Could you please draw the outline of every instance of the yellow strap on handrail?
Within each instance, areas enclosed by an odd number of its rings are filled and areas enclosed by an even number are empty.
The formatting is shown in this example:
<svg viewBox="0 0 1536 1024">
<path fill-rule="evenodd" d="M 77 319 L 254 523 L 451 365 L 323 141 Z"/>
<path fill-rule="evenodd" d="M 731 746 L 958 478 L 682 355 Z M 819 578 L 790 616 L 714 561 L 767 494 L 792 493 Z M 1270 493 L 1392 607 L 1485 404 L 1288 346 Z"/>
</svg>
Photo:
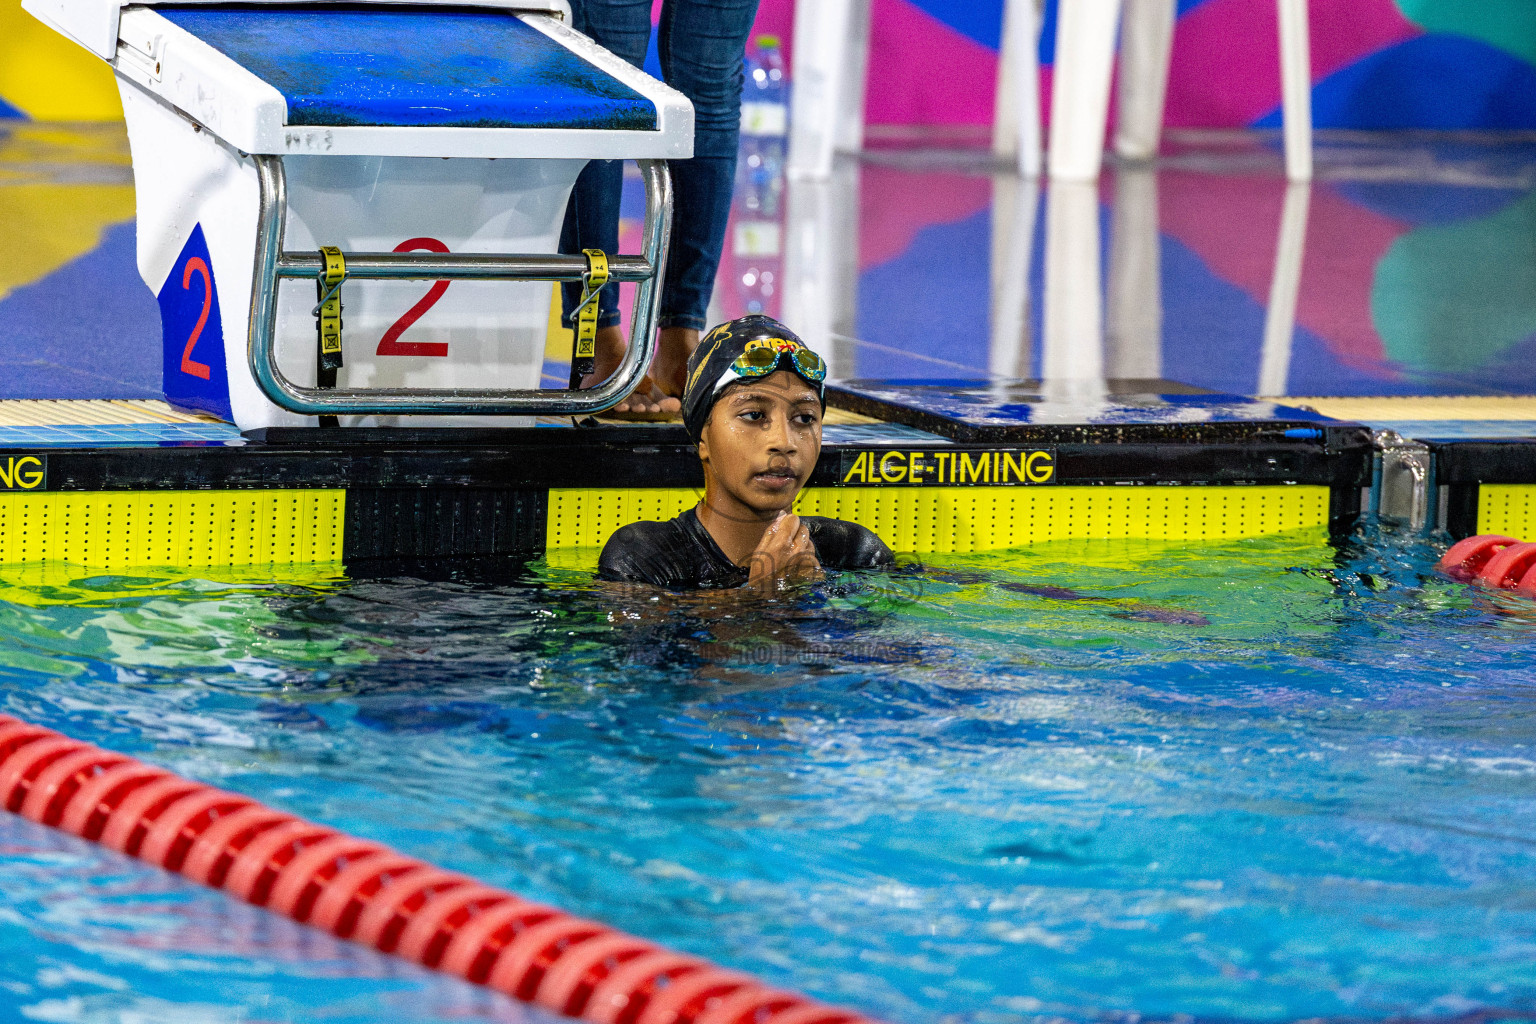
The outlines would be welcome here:
<svg viewBox="0 0 1536 1024">
<path fill-rule="evenodd" d="M 321 277 L 322 297 L 316 308 L 319 324 L 320 351 L 322 360 L 330 368 L 339 367 L 341 363 L 342 345 L 342 305 L 340 295 L 340 286 L 347 276 L 345 257 L 338 247 L 324 246 L 319 249 L 325 266 Z"/>
<path fill-rule="evenodd" d="M 600 303 L 597 296 L 609 280 L 609 268 L 607 255 L 600 249 L 583 249 L 587 262 L 587 269 L 583 276 L 583 295 L 577 311 L 577 327 L 575 347 L 575 356 L 579 359 L 591 359 L 595 357 L 595 340 Z"/>
<path fill-rule="evenodd" d="M 580 302 L 571 315 L 575 330 L 571 366 L 570 389 L 580 388 L 582 379 L 593 372 L 595 361 L 595 342 L 600 303 L 599 295 L 611 276 L 607 256 L 601 249 L 583 249 L 588 267 L 582 277 L 583 290 Z"/>
</svg>

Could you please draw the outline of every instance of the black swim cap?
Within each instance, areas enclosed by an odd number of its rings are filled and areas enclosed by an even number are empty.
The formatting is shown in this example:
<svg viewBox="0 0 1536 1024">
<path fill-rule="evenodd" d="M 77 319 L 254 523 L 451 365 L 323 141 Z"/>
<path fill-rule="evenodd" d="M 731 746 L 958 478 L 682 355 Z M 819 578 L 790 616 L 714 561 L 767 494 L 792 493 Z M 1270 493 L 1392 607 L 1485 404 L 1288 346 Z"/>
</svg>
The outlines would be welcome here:
<svg viewBox="0 0 1536 1024">
<path fill-rule="evenodd" d="M 762 377 L 781 369 L 795 373 L 814 389 L 824 409 L 826 365 L 801 339 L 777 320 L 762 314 L 753 314 L 718 325 L 706 334 L 688 362 L 688 377 L 682 400 L 684 424 L 691 438 L 698 442 L 716 400 L 725 388 L 738 381 Z M 747 354 L 761 350 L 775 356 Z"/>
</svg>

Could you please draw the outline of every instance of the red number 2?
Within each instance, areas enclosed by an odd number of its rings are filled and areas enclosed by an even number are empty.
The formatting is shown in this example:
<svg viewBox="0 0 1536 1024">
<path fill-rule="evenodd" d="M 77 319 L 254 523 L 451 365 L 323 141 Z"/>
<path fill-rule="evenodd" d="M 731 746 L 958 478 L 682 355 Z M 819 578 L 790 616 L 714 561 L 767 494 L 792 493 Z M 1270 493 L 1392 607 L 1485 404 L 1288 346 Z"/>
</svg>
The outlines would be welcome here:
<svg viewBox="0 0 1536 1024">
<path fill-rule="evenodd" d="M 378 356 L 420 356 L 447 357 L 449 346 L 447 342 L 403 342 L 399 340 L 402 334 L 441 299 L 448 289 L 450 281 L 441 280 L 434 283 L 425 296 L 400 317 L 384 334 L 376 350 Z M 436 238 L 419 237 L 404 241 L 394 248 L 394 252 L 429 251 L 439 253 L 449 253 L 448 247 Z"/>
<path fill-rule="evenodd" d="M 192 357 L 192 353 L 208 321 L 213 300 L 211 274 L 205 261 L 200 257 L 193 257 L 187 262 L 184 272 L 182 286 L 184 290 L 190 290 L 192 277 L 195 272 L 202 276 L 204 289 L 203 303 L 201 313 L 184 347 L 180 368 L 182 372 L 206 380 L 211 380 L 211 369 L 209 365 L 195 361 Z"/>
</svg>

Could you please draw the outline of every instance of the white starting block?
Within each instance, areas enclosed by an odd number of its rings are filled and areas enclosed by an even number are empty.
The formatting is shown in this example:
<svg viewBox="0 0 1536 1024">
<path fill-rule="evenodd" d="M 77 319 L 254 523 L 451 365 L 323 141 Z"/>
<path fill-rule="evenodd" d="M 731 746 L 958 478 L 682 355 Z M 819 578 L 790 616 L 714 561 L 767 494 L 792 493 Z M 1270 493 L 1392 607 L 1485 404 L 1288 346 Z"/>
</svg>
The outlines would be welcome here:
<svg viewBox="0 0 1536 1024">
<path fill-rule="evenodd" d="M 116 0 L 24 0 L 26 10 L 113 64 L 122 93 L 137 185 L 139 272 L 159 298 L 164 331 L 164 386 L 168 401 L 230 418 L 243 429 L 314 424 L 316 416 L 341 416 L 343 424 L 429 424 L 433 415 L 583 414 L 610 408 L 635 387 L 650 359 L 672 211 L 665 160 L 692 156 L 693 110 L 686 98 L 566 27 L 566 0 L 471 0 L 451 6 L 398 3 L 192 2 L 129 4 Z M 638 159 L 648 190 L 643 256 L 609 257 L 611 279 L 639 283 L 626 358 L 614 377 L 590 391 L 538 390 L 553 281 L 581 280 L 590 260 L 556 253 L 566 202 L 576 177 L 588 159 Z M 340 358 L 317 331 L 323 293 L 335 290 L 344 309 L 326 308 L 328 329 L 340 333 Z"/>
</svg>

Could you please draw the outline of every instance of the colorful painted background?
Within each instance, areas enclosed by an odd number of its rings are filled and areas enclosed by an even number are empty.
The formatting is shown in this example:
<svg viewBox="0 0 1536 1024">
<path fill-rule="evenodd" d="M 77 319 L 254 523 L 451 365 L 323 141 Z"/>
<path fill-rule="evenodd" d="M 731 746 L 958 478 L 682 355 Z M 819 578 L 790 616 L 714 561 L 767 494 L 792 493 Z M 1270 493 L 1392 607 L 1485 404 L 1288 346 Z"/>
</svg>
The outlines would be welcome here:
<svg viewBox="0 0 1536 1024">
<path fill-rule="evenodd" d="M 1310 0 L 1315 119 L 1318 126 L 1339 128 L 1536 129 L 1536 0 Z M 991 123 L 1003 0 L 874 0 L 867 119 L 873 125 L 975 125 Z M 1277 124 L 1279 101 L 1278 50 L 1274 0 L 1180 0 L 1166 122 L 1172 126 L 1233 127 Z M 105 68 L 25 15 L 16 0 L 0 0 L 0 116 L 24 116 L 40 120 L 98 120 L 118 117 L 116 94 Z M 762 0 L 758 29 L 784 36 L 792 55 L 793 0 Z M 1057 0 L 1047 0 L 1040 52 L 1048 91 Z"/>
<path fill-rule="evenodd" d="M 1315 123 L 1331 128 L 1536 129 L 1536 3 L 1531 0 L 1310 0 Z M 871 125 L 963 125 L 991 123 L 1001 23 L 1002 0 L 873 0 L 867 120 Z M 1170 127 L 1235 127 L 1277 124 L 1280 101 L 1277 27 L 1274 0 L 1180 0 L 1167 111 Z M 794 0 L 763 0 L 759 25 L 789 37 Z M 1058 0 L 1047 0 L 1040 51 L 1048 97 Z"/>
</svg>

